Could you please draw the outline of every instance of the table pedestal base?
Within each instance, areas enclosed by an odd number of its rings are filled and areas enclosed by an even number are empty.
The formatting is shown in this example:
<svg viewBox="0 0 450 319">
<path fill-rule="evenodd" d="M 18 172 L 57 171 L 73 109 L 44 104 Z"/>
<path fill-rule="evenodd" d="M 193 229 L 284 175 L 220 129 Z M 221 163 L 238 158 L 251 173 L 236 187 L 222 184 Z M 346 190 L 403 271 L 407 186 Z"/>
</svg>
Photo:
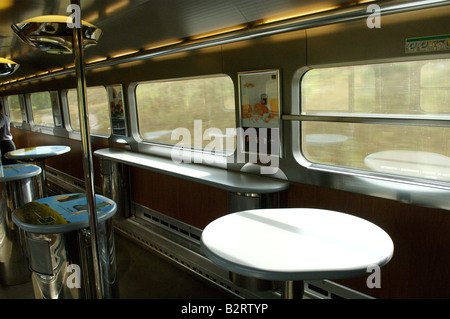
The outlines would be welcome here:
<svg viewBox="0 0 450 319">
<path fill-rule="evenodd" d="M 304 283 L 303 281 L 282 281 L 281 294 L 281 299 L 303 299 Z"/>
</svg>

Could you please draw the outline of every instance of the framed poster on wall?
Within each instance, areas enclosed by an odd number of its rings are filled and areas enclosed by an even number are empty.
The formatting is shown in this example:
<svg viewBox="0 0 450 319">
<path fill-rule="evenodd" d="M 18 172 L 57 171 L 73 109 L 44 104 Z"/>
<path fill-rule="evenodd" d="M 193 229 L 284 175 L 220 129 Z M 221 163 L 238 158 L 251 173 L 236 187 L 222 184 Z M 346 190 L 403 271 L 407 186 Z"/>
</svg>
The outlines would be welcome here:
<svg viewBox="0 0 450 319">
<path fill-rule="evenodd" d="M 279 70 L 269 70 L 242 72 L 238 74 L 239 78 L 240 120 L 244 132 L 256 132 L 256 138 L 254 134 L 245 134 L 244 138 L 245 152 L 253 152 L 255 149 L 259 154 L 263 148 L 268 154 L 279 156 L 281 148 L 280 141 L 280 77 Z"/>
</svg>

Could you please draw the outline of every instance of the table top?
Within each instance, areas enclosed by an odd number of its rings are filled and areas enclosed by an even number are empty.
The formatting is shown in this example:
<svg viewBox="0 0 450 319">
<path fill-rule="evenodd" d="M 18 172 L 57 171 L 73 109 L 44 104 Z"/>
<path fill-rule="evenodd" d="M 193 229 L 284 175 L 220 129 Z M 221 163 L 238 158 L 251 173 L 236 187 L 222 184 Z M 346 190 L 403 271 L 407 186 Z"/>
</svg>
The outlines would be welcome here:
<svg viewBox="0 0 450 319">
<path fill-rule="evenodd" d="M 94 151 L 95 156 L 109 160 L 117 161 L 129 165 L 176 177 L 233 192 L 264 194 L 283 191 L 289 188 L 291 184 L 289 181 L 276 179 L 269 177 L 240 172 L 231 171 L 224 169 L 205 165 L 186 163 L 175 163 L 170 158 L 166 158 L 133 152 L 119 148 L 108 148 Z"/>
<path fill-rule="evenodd" d="M 11 151 L 5 154 L 5 157 L 12 159 L 24 160 L 29 159 L 41 159 L 63 154 L 68 152 L 72 149 L 68 146 L 60 145 L 47 145 L 45 146 L 40 146 L 25 148 L 18 149 L 13 151 Z"/>
<path fill-rule="evenodd" d="M 28 203 L 16 209 L 13 213 L 13 221 L 23 230 L 35 233 L 62 233 L 89 227 L 89 218 L 87 201 L 85 193 L 75 193 L 73 194 L 66 194 L 38 199 Z M 117 206 L 115 202 L 101 195 L 95 195 L 98 221 L 100 223 L 110 218 L 116 213 Z"/>
<path fill-rule="evenodd" d="M 347 214 L 326 210 L 303 208 L 290 208 L 286 209 L 267 209 L 249 210 L 226 215 L 215 220 L 204 228 L 201 238 L 201 245 L 205 255 L 218 265 L 233 272 L 250 277 L 271 280 L 306 280 L 344 278 L 367 274 L 368 267 L 374 265 L 383 266 L 390 260 L 393 254 L 394 246 L 390 236 L 379 227 L 363 219 Z"/>
<path fill-rule="evenodd" d="M 39 166 L 28 164 L 14 164 L 10 165 L 0 165 L 0 182 L 6 182 L 19 180 L 33 177 L 41 173 L 41 169 Z"/>
</svg>

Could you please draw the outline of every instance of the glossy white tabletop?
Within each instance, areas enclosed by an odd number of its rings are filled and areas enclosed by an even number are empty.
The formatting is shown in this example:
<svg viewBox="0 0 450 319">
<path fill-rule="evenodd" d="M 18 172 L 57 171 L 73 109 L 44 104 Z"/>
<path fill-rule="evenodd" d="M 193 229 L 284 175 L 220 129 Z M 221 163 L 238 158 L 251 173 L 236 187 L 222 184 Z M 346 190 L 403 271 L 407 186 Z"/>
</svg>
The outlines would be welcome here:
<svg viewBox="0 0 450 319">
<path fill-rule="evenodd" d="M 129 165 L 142 168 L 203 184 L 232 192 L 264 194 L 283 191 L 290 187 L 290 182 L 288 181 L 258 175 L 232 171 L 212 166 L 187 163 L 175 163 L 172 159 L 129 151 L 121 148 L 107 148 L 94 151 L 94 155 L 101 158 L 120 162 Z"/>
<path fill-rule="evenodd" d="M 39 146 L 26 148 L 16 149 L 18 150 L 11 151 L 5 154 L 6 157 L 12 159 L 35 159 L 46 158 L 54 156 L 63 154 L 68 152 L 72 149 L 68 146 L 60 145 L 48 145 L 46 146 Z"/>
<path fill-rule="evenodd" d="M 269 280 L 302 280 L 344 278 L 366 274 L 369 266 L 377 265 L 381 267 L 387 263 L 393 255 L 394 245 L 389 235 L 381 228 L 363 219 L 347 214 L 327 210 L 296 208 L 289 209 L 264 209 L 243 211 L 226 215 L 217 219 L 206 226 L 202 233 L 201 244 L 206 256 L 221 267 L 242 275 Z"/>
</svg>

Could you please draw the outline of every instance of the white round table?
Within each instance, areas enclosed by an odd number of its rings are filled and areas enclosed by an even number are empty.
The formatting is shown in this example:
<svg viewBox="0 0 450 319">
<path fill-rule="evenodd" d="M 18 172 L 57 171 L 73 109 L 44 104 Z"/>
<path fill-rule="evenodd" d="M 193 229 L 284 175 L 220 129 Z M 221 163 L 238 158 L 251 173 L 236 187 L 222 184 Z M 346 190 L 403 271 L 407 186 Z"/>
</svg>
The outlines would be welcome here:
<svg viewBox="0 0 450 319">
<path fill-rule="evenodd" d="M 215 263 L 232 272 L 242 275 L 261 279 L 283 281 L 282 298 L 291 298 L 288 290 L 293 281 L 344 278 L 367 274 L 368 268 L 376 265 L 380 267 L 388 263 L 393 254 L 394 246 L 390 236 L 381 228 L 363 219 L 347 214 L 326 210 L 303 208 L 289 208 L 285 209 L 265 209 L 249 210 L 226 215 L 215 220 L 204 228 L 201 238 L 201 246 L 206 256 Z"/>
<path fill-rule="evenodd" d="M 40 167 L 41 167 L 42 171 L 41 179 L 42 183 L 42 189 L 43 197 L 47 197 L 46 178 L 45 163 L 45 159 L 55 156 L 63 154 L 68 152 L 72 149 L 68 146 L 60 145 L 48 145 L 44 146 L 39 146 L 19 149 L 6 153 L 5 157 L 26 162 L 37 162 Z"/>
</svg>

